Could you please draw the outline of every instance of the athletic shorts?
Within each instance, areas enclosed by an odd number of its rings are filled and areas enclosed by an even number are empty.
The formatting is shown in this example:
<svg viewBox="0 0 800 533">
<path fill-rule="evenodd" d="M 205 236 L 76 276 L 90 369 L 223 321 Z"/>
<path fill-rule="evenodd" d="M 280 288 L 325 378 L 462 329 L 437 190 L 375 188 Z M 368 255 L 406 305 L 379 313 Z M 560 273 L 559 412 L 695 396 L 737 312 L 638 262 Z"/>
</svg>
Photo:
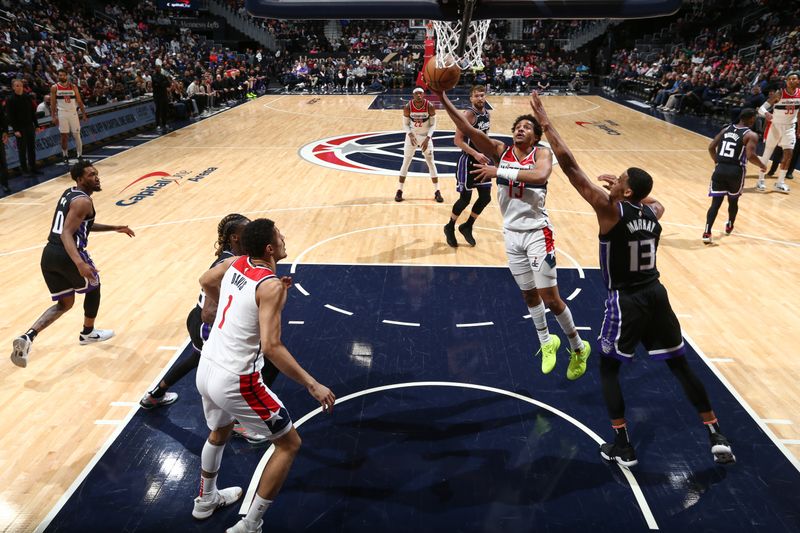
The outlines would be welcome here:
<svg viewBox="0 0 800 533">
<path fill-rule="evenodd" d="M 404 145 L 404 157 L 409 157 L 414 155 L 418 149 L 421 151 L 422 144 L 426 138 L 426 135 L 420 135 L 415 133 L 411 133 L 414 135 L 416 141 L 416 145 L 412 145 L 407 133 L 405 136 Z M 428 157 L 433 155 L 434 144 L 433 139 L 429 139 L 427 149 L 422 153 Z"/>
<path fill-rule="evenodd" d="M 210 331 L 210 325 L 203 322 L 201 316 L 201 309 L 199 306 L 195 306 L 190 312 L 187 317 L 186 324 L 190 337 L 192 345 L 198 352 L 202 351 L 203 344 L 208 338 Z"/>
<path fill-rule="evenodd" d="M 76 266 L 63 247 L 47 243 L 43 250 L 40 263 L 42 273 L 46 284 L 50 292 L 52 300 L 59 300 L 77 293 L 85 293 L 100 287 L 100 279 L 98 273 L 95 279 L 90 280 L 81 276 Z M 78 250 L 85 262 L 95 267 L 88 253 L 84 250 Z"/>
<path fill-rule="evenodd" d="M 548 225 L 540 229 L 521 232 L 508 229 L 504 229 L 504 238 L 509 267 L 520 289 L 524 291 L 536 288 L 549 288 L 557 285 L 556 260 L 552 226 Z"/>
<path fill-rule="evenodd" d="M 59 126 L 58 126 L 60 134 L 67 134 L 69 133 L 80 134 L 80 121 L 77 112 L 75 113 L 58 113 Z"/>
<path fill-rule="evenodd" d="M 208 428 L 213 431 L 229 425 L 235 420 L 252 433 L 265 435 L 271 440 L 279 438 L 292 429 L 292 420 L 279 398 L 263 383 L 260 371 L 247 375 L 239 375 L 231 373 L 205 357 L 201 356 L 196 375 L 196 386 L 202 397 L 203 408 Z"/>
<path fill-rule="evenodd" d="M 785 149 L 794 149 L 796 142 L 796 137 L 795 124 L 776 124 L 773 122 L 768 125 L 768 128 L 765 134 L 765 144 L 773 146 L 778 145 Z"/>
<path fill-rule="evenodd" d="M 651 359 L 662 360 L 682 356 L 686 353 L 679 322 L 671 307 L 666 289 L 658 280 L 639 288 L 609 291 L 605 306 L 605 314 L 599 337 L 601 355 L 615 358 L 624 361 L 632 361 L 637 345 L 641 342 L 650 354 Z"/>
<path fill-rule="evenodd" d="M 712 175 L 708 195 L 713 197 L 726 195 L 731 196 L 741 196 L 744 183 L 746 169 L 742 166 L 722 163 L 717 165 Z"/>
<path fill-rule="evenodd" d="M 470 156 L 462 152 L 457 163 L 456 174 L 456 190 L 460 193 L 465 191 L 469 191 L 477 187 L 486 188 L 490 188 L 492 184 L 491 179 L 484 182 L 475 183 L 475 177 L 469 172 L 474 170 L 473 161 Z"/>
</svg>

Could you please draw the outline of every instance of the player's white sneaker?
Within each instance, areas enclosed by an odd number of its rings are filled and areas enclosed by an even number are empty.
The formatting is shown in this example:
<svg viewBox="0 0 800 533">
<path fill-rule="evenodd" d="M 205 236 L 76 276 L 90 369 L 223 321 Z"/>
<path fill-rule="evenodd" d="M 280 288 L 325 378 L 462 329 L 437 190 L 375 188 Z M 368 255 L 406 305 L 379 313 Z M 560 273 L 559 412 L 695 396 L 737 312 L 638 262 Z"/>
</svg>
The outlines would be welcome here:
<svg viewBox="0 0 800 533">
<path fill-rule="evenodd" d="M 106 330 L 94 328 L 90 333 L 86 334 L 81 333 L 79 337 L 79 344 L 84 345 L 98 342 L 102 342 L 112 338 L 116 333 L 112 330 Z"/>
<path fill-rule="evenodd" d="M 142 408 L 149 410 L 154 408 L 173 404 L 178 398 L 178 394 L 173 392 L 165 392 L 161 398 L 156 398 L 148 391 L 142 398 L 139 403 Z"/>
<path fill-rule="evenodd" d="M 227 506 L 235 502 L 241 497 L 243 492 L 241 488 L 235 486 L 219 490 L 215 492 L 208 498 L 198 496 L 194 501 L 194 508 L 192 512 L 193 517 L 200 520 L 209 518 L 217 509 Z"/>
<path fill-rule="evenodd" d="M 13 347 L 11 357 L 11 361 L 17 366 L 24 368 L 27 366 L 28 357 L 32 343 L 26 335 L 22 335 L 16 338 L 15 338 L 12 344 Z"/>
<path fill-rule="evenodd" d="M 776 192 L 780 192 L 785 194 L 789 194 L 790 190 L 789 186 L 784 183 L 775 183 L 774 185 L 774 189 Z"/>
<path fill-rule="evenodd" d="M 755 189 L 760 192 L 766 192 L 766 188 L 765 183 L 763 180 L 759 179 L 756 184 Z"/>
<path fill-rule="evenodd" d="M 263 520 L 260 520 L 255 529 L 249 526 L 245 519 L 241 519 L 237 524 L 230 528 L 226 529 L 226 533 L 262 533 Z"/>
</svg>

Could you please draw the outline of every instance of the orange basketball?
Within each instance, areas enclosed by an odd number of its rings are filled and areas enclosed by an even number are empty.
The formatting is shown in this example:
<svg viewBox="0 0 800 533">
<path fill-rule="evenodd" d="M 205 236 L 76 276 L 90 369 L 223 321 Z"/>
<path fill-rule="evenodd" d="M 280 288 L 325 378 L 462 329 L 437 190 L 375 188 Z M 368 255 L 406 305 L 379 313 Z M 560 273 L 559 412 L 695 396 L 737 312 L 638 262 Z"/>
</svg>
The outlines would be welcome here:
<svg viewBox="0 0 800 533">
<path fill-rule="evenodd" d="M 461 70 L 457 65 L 441 68 L 437 68 L 435 58 L 433 57 L 427 61 L 423 70 L 423 77 L 425 81 L 431 89 L 441 91 L 446 91 L 455 87 L 458 83 L 460 78 Z"/>
</svg>

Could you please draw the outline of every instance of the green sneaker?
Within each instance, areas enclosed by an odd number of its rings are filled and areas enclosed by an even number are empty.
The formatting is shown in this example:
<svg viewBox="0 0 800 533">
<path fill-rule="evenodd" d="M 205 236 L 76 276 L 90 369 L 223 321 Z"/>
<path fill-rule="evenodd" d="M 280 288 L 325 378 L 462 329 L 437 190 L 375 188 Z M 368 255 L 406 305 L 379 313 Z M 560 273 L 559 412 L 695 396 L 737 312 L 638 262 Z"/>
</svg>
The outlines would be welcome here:
<svg viewBox="0 0 800 533">
<path fill-rule="evenodd" d="M 570 355 L 570 360 L 567 372 L 567 378 L 570 380 L 575 380 L 581 377 L 586 372 L 586 362 L 591 352 L 591 347 L 587 340 L 583 340 L 583 348 L 579 353 L 570 349 L 569 351 Z"/>
<path fill-rule="evenodd" d="M 561 342 L 559 337 L 551 333 L 551 338 L 549 342 L 541 345 L 541 347 L 538 353 L 542 353 L 542 372 L 546 374 L 550 373 L 556 365 L 556 354 L 560 346 Z"/>
</svg>

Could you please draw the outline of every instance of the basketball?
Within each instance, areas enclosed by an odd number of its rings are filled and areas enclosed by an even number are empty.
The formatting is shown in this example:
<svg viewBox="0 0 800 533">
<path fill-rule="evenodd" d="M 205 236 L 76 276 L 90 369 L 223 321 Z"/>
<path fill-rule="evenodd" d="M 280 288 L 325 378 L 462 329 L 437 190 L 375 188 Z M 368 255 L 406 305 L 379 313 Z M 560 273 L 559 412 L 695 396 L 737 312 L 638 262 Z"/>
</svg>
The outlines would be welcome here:
<svg viewBox="0 0 800 533">
<path fill-rule="evenodd" d="M 461 70 L 456 64 L 449 67 L 437 68 L 435 58 L 430 58 L 424 67 L 423 74 L 424 79 L 431 89 L 439 91 L 446 91 L 455 87 L 458 83 L 460 78 Z"/>
</svg>

